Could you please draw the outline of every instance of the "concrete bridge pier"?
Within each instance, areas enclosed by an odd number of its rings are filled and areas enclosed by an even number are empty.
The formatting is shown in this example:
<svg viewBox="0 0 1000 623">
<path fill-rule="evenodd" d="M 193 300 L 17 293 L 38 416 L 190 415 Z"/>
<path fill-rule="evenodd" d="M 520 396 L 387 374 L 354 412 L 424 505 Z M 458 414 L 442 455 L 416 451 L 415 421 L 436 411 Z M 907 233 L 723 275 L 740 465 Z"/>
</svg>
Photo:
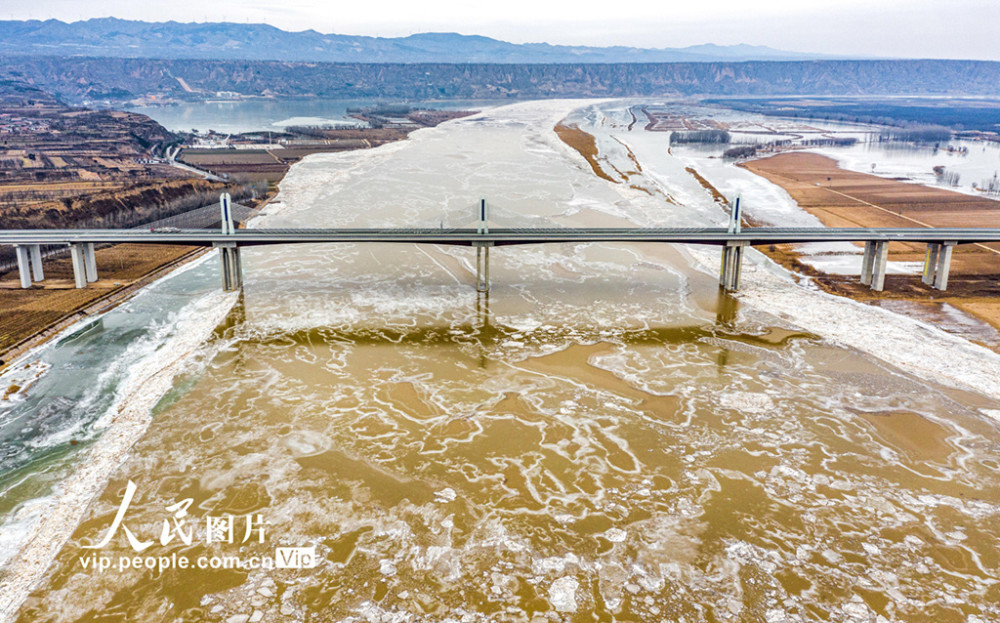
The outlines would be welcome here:
<svg viewBox="0 0 1000 623">
<path fill-rule="evenodd" d="M 950 271 L 950 265 L 953 249 L 956 243 L 951 241 L 947 242 L 943 242 L 937 259 L 937 264 L 935 274 L 934 288 L 942 291 L 946 290 Z"/>
<path fill-rule="evenodd" d="M 15 245 L 15 250 L 17 261 L 21 288 L 30 288 L 32 284 L 32 277 L 29 262 L 29 248 L 21 245 Z"/>
<path fill-rule="evenodd" d="M 86 288 L 88 282 L 86 264 L 84 244 L 69 244 L 75 283 L 75 287 L 79 289 Z"/>
<path fill-rule="evenodd" d="M 216 243 L 214 246 L 219 249 L 221 265 L 222 280 L 223 290 L 228 292 L 242 289 L 243 283 L 243 278 L 240 254 L 240 250 L 235 242 L 227 242 L 223 243 Z"/>
<path fill-rule="evenodd" d="M 863 257 L 861 275 L 861 283 L 865 285 L 869 285 L 872 290 L 881 292 L 884 288 L 884 282 L 887 265 L 888 245 L 888 241 L 870 241 L 865 243 L 865 249 Z"/>
<path fill-rule="evenodd" d="M 726 291 L 737 291 L 740 285 L 742 261 L 744 249 L 747 243 L 743 241 L 728 241 L 723 249 L 720 277 L 720 286 Z M 730 211 L 727 231 L 731 234 L 740 234 L 742 225 L 741 206 L 741 196 L 737 195 L 735 199 L 730 202 Z"/>
<path fill-rule="evenodd" d="M 860 278 L 861 283 L 870 286 L 872 282 L 872 272 L 875 254 L 876 242 L 869 241 L 865 243 L 865 248 L 862 263 Z"/>
<path fill-rule="evenodd" d="M 952 253 L 955 243 L 953 242 L 943 242 L 938 258 L 935 277 L 934 288 L 942 291 L 946 290 L 949 276 Z"/>
<path fill-rule="evenodd" d="M 874 291 L 884 291 L 884 283 L 887 266 L 888 246 L 888 241 L 880 241 L 876 243 L 872 267 L 872 272 L 870 288 Z"/>
<path fill-rule="evenodd" d="M 942 245 L 939 243 L 929 243 L 926 250 L 925 259 L 922 276 L 922 284 L 933 286 L 934 284 L 937 264 Z"/>
<path fill-rule="evenodd" d="M 927 247 L 922 278 L 923 283 L 941 291 L 946 290 L 948 281 L 953 247 L 957 244 L 954 240 L 940 243 L 929 243 Z"/>
<path fill-rule="evenodd" d="M 747 242 L 743 241 L 729 241 L 723 249 L 722 260 L 720 275 L 720 286 L 726 291 L 737 291 L 740 285 L 742 262 L 745 247 L 747 246 Z"/>
<path fill-rule="evenodd" d="M 489 254 L 492 243 L 484 243 L 475 242 L 472 244 L 476 247 L 477 261 L 477 282 L 476 280 L 477 292 L 482 293 L 489 292 L 490 287 L 489 270 Z M 477 234 L 489 234 L 488 217 L 488 205 L 485 199 L 481 199 L 478 206 L 478 217 Z"/>
<path fill-rule="evenodd" d="M 42 264 L 41 245 L 39 244 L 29 245 L 29 251 L 31 263 L 33 281 L 39 282 L 44 280 L 44 273 Z"/>
<path fill-rule="evenodd" d="M 96 282 L 98 278 L 97 271 L 95 247 L 93 243 L 85 243 L 83 246 L 84 260 L 86 276 L 86 281 L 89 283 Z"/>
<path fill-rule="evenodd" d="M 477 292 L 487 293 L 490 289 L 489 263 L 490 249 L 490 244 L 486 243 L 476 243 L 477 269 L 477 277 L 476 282 Z"/>
</svg>

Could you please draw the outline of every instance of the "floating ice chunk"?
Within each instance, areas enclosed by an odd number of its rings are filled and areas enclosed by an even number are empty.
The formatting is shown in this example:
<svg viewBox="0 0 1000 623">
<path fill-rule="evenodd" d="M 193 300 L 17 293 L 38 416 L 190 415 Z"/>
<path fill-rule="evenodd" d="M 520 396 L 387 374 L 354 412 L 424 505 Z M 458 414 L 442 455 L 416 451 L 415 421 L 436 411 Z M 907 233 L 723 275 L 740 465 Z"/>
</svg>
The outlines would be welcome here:
<svg viewBox="0 0 1000 623">
<path fill-rule="evenodd" d="M 898 456 L 896 452 L 888 448 L 881 448 L 879 452 L 880 456 L 884 461 L 889 462 L 894 462 L 898 460 Z"/>
<path fill-rule="evenodd" d="M 532 318 L 515 318 L 507 321 L 507 324 L 516 330 L 521 333 L 529 333 L 538 329 L 543 326 L 540 322 Z"/>
<path fill-rule="evenodd" d="M 770 609 L 765 614 L 765 619 L 766 623 L 786 623 L 788 619 L 785 612 L 779 609 Z"/>
<path fill-rule="evenodd" d="M 389 576 L 396 575 L 397 569 L 393 562 L 389 560 L 381 560 L 380 563 L 380 568 L 379 570 L 382 575 Z"/>
<path fill-rule="evenodd" d="M 758 414 L 765 413 L 774 409 L 773 399 L 766 393 L 738 391 L 724 393 L 719 398 L 719 403 L 722 407 L 732 409 L 749 414 Z"/>
<path fill-rule="evenodd" d="M 755 556 L 754 547 L 744 541 L 737 541 L 727 546 L 725 551 L 729 559 L 737 562 L 741 564 L 747 564 L 753 560 Z"/>
<path fill-rule="evenodd" d="M 656 593 L 662 591 L 665 585 L 665 581 L 662 577 L 654 576 L 642 575 L 637 580 L 641 587 L 648 591 Z"/>
<path fill-rule="evenodd" d="M 857 601 L 853 601 L 848 603 L 843 606 L 843 611 L 850 617 L 855 620 L 867 621 L 870 617 L 869 614 L 869 610 L 866 604 L 859 600 Z"/>
<path fill-rule="evenodd" d="M 912 547 L 921 547 L 925 544 L 923 540 L 913 535 L 907 535 L 904 539 L 904 543 Z"/>
<path fill-rule="evenodd" d="M 456 492 L 451 488 L 445 488 L 441 490 L 434 493 L 435 501 L 439 503 L 445 503 L 450 502 L 455 500 L 457 496 Z"/>
<path fill-rule="evenodd" d="M 994 409 L 980 409 L 981 413 L 985 415 L 990 418 L 1000 422 L 1000 410 Z"/>
<path fill-rule="evenodd" d="M 874 568 L 869 573 L 871 578 L 884 586 L 892 586 L 898 584 L 898 576 L 892 572 Z"/>
<path fill-rule="evenodd" d="M 627 532 L 623 530 L 616 528 L 611 528 L 602 535 L 609 541 L 616 543 L 624 542 L 627 537 Z"/>
<path fill-rule="evenodd" d="M 328 437 L 318 432 L 307 430 L 297 430 L 282 439 L 281 443 L 292 452 L 295 457 L 301 457 L 313 456 L 324 453 L 332 447 L 332 440 Z"/>
<path fill-rule="evenodd" d="M 575 612 L 577 609 L 576 594 L 579 584 L 577 580 L 570 576 L 565 576 L 554 581 L 549 590 L 549 600 L 553 607 L 559 612 Z"/>
<path fill-rule="evenodd" d="M 568 564 L 579 564 L 579 559 L 575 554 L 569 553 L 562 557 L 550 557 L 534 561 L 532 567 L 534 573 L 539 574 L 564 571 Z"/>
</svg>

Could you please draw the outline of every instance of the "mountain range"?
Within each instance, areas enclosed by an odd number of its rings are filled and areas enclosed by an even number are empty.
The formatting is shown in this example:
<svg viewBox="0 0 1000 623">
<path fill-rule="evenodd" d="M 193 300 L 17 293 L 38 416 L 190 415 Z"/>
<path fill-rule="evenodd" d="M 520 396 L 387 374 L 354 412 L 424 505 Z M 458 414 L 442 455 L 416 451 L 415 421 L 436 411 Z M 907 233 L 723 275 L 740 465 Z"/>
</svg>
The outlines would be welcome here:
<svg viewBox="0 0 1000 623">
<path fill-rule="evenodd" d="M 67 103 L 104 106 L 146 98 L 169 101 L 213 99 L 220 91 L 254 97 L 324 97 L 342 99 L 384 99 L 396 101 L 444 99 L 482 99 L 604 97 L 690 96 L 859 95 L 935 95 L 1000 96 L 1000 62 L 928 60 L 871 61 L 757 61 L 739 62 L 563 64 L 332 63 L 279 61 L 8 56 L 0 58 L 0 81 L 7 80 L 51 92 Z"/>
<path fill-rule="evenodd" d="M 743 44 L 724 46 L 709 44 L 680 48 L 651 49 L 621 46 L 603 47 L 553 45 L 545 43 L 516 44 L 482 36 L 451 33 L 422 33 L 405 37 L 389 38 L 320 33 L 314 30 L 288 32 L 267 24 L 148 22 L 106 18 L 67 23 L 57 20 L 0 21 L 0 55 L 27 55 L 220 60 L 258 60 L 354 63 L 501 63 L 514 64 L 537 63 L 619 63 L 704 62 L 766 60 L 813 60 L 834 57 L 785 51 Z"/>
</svg>

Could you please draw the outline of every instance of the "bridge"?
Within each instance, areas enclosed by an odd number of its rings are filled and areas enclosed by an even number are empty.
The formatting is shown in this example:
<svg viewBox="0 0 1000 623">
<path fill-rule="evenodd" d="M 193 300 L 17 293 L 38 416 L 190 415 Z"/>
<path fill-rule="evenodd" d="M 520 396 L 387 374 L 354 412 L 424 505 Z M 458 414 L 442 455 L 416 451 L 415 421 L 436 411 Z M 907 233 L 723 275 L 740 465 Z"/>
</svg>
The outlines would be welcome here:
<svg viewBox="0 0 1000 623">
<path fill-rule="evenodd" d="M 489 228 L 486 201 L 480 201 L 478 228 L 348 228 L 326 229 L 236 229 L 233 223 L 228 195 L 224 195 L 221 202 L 222 226 L 219 230 L 164 228 L 121 230 L 80 229 L 0 230 L 0 244 L 16 246 L 21 285 L 26 288 L 44 278 L 40 249 L 41 245 L 66 245 L 70 248 L 76 286 L 81 289 L 97 279 L 94 245 L 108 243 L 151 244 L 214 247 L 220 249 L 223 288 L 228 291 L 241 289 L 243 280 L 240 248 L 253 246 L 332 243 L 400 243 L 468 246 L 477 248 L 477 291 L 489 291 L 489 248 L 513 245 L 556 243 L 637 242 L 712 245 L 723 247 L 719 286 L 728 291 L 739 290 L 744 249 L 748 246 L 821 242 L 863 242 L 865 246 L 860 281 L 878 292 L 884 288 L 889 242 L 923 243 L 927 245 L 922 282 L 940 290 L 946 290 L 953 247 L 960 244 L 1000 242 L 1000 228 L 801 228 L 741 227 L 739 197 L 733 203 L 728 228 Z"/>
</svg>

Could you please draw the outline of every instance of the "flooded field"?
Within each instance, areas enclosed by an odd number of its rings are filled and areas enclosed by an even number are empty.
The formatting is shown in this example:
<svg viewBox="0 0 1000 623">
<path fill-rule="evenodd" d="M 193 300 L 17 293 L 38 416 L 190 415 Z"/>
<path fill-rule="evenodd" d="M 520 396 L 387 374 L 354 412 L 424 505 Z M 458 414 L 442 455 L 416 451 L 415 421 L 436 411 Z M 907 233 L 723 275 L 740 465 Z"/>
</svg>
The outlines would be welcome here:
<svg viewBox="0 0 1000 623">
<path fill-rule="evenodd" d="M 0 571 L 0 618 L 21 621 L 525 621 L 930 621 L 982 623 L 1000 618 L 1000 356 L 914 320 L 807 289 L 756 254 L 750 254 L 740 297 L 719 296 L 717 250 L 622 243 L 493 248 L 491 293 L 477 296 L 471 249 L 373 244 L 246 249 L 242 297 L 218 295 L 215 257 L 161 283 L 113 316 L 38 355 L 39 378 L 0 414 L 7 438 L 10 474 L 2 483 L 6 564 Z M 416 132 L 410 139 L 374 150 L 312 156 L 294 166 L 256 227 L 471 226 L 481 196 L 491 205 L 491 223 L 501 226 L 691 226 L 725 223 L 726 213 L 687 168 L 692 160 L 667 151 L 667 135 L 632 127 L 627 104 L 554 101 L 514 105 Z M 734 168 L 707 178 L 777 198 L 774 209 L 808 220 L 767 181 Z M 561 120 L 592 134 L 608 181 L 552 131 Z M 285 547 L 315 548 L 309 569 L 258 563 Z M 102 556 L 118 562 L 139 556 L 174 561 L 156 568 L 94 568 Z M 242 568 L 178 568 L 178 562 L 238 556 Z M 79 387 L 59 402 L 57 379 L 76 378 Z M 30 429 L 29 416 L 42 412 L 52 430 Z"/>
</svg>

